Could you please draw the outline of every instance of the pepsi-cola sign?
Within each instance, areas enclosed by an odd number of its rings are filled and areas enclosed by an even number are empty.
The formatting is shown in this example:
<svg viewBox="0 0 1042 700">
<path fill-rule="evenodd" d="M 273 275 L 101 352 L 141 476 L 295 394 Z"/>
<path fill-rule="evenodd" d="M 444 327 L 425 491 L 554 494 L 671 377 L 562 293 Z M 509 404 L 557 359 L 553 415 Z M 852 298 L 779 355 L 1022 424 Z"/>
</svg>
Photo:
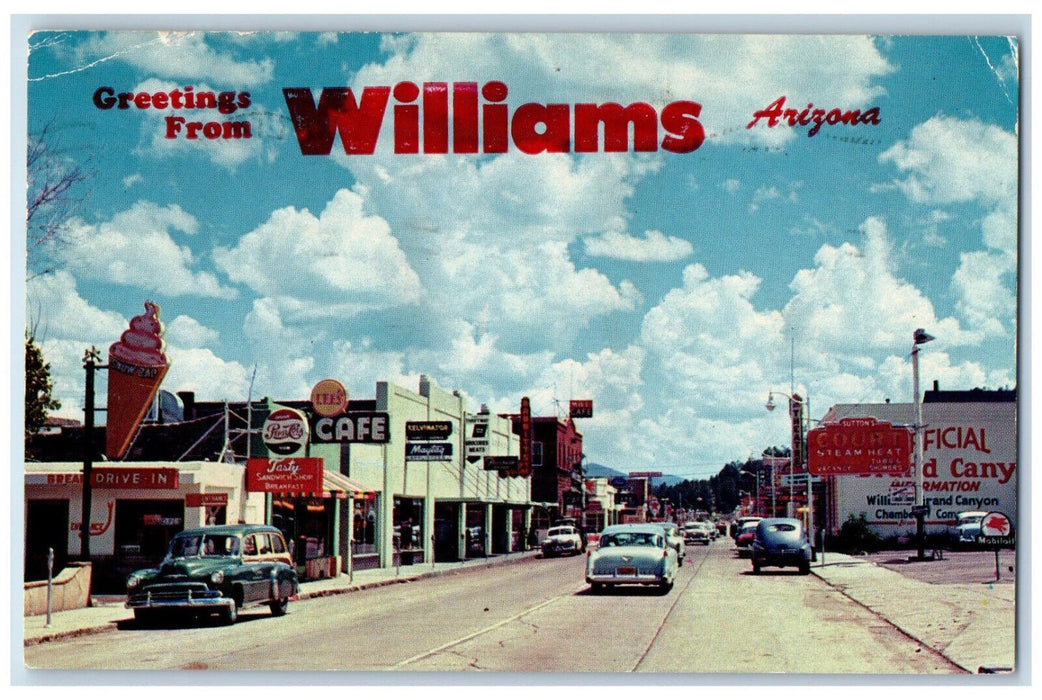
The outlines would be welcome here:
<svg viewBox="0 0 1042 700">
<path fill-rule="evenodd" d="M 280 455 L 289 455 L 301 450 L 307 445 L 309 434 L 308 420 L 304 414 L 292 408 L 282 407 L 272 412 L 265 421 L 262 430 L 262 438 L 265 446 L 270 452 Z"/>
</svg>

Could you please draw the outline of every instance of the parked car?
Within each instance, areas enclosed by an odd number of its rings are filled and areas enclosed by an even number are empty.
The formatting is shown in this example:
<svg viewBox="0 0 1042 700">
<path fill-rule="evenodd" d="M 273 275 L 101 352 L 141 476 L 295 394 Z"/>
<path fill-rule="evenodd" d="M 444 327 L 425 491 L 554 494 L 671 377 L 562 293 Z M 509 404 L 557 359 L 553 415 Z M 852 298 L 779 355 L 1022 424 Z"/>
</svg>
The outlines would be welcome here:
<svg viewBox="0 0 1042 700">
<path fill-rule="evenodd" d="M 659 524 L 644 523 L 609 526 L 601 532 L 598 548 L 587 556 L 586 580 L 594 591 L 617 585 L 631 584 L 657 586 L 665 592 L 672 588 L 679 564 L 675 548 L 668 543 L 663 529 Z"/>
<path fill-rule="evenodd" d="M 651 524 L 662 528 L 666 536 L 667 543 L 675 549 L 677 553 L 678 566 L 682 566 L 685 555 L 685 548 L 684 537 L 678 525 L 669 521 L 659 521 Z"/>
<path fill-rule="evenodd" d="M 161 611 L 195 614 L 218 614 L 225 625 L 236 622 L 240 608 L 256 605 L 268 605 L 274 617 L 286 614 L 289 600 L 298 594 L 299 586 L 296 570 L 281 531 L 271 525 L 222 525 L 185 530 L 173 537 L 163 561 L 155 568 L 135 571 L 127 577 L 127 607 L 133 609 L 136 619 L 146 619 Z"/>
<path fill-rule="evenodd" d="M 736 538 L 736 545 L 739 557 L 745 558 L 750 556 L 753 540 L 754 540 L 757 526 L 761 519 L 756 519 L 747 521 L 741 525 Z"/>
<path fill-rule="evenodd" d="M 743 525 L 750 522 L 758 522 L 761 518 L 758 516 L 742 516 L 732 521 L 730 534 L 733 539 L 737 540 L 738 536 Z"/>
<path fill-rule="evenodd" d="M 685 544 L 700 544 L 709 545 L 712 539 L 712 535 L 708 523 L 700 522 L 689 522 L 684 525 L 683 531 Z"/>
<path fill-rule="evenodd" d="M 793 518 L 766 518 L 757 523 L 751 549 L 751 560 L 754 573 L 759 573 L 764 566 L 785 567 L 790 566 L 797 567 L 802 575 L 810 574 L 811 546 L 805 529 L 801 520 Z"/>
<path fill-rule="evenodd" d="M 978 540 L 981 530 L 981 523 L 988 512 L 980 511 L 965 511 L 957 514 L 955 523 L 948 530 L 949 543 L 952 549 L 967 549 L 979 546 Z"/>
<path fill-rule="evenodd" d="M 576 527 L 568 525 L 553 527 L 549 529 L 541 547 L 543 556 L 547 558 L 559 555 L 576 555 L 585 550 L 580 533 Z"/>
</svg>

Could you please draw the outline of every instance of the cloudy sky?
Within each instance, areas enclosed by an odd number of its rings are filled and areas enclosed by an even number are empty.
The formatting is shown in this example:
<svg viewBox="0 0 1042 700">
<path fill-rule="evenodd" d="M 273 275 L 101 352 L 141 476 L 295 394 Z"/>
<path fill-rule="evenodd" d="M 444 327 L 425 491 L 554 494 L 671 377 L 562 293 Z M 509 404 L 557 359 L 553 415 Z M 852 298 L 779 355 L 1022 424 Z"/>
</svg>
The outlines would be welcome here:
<svg viewBox="0 0 1042 700">
<path fill-rule="evenodd" d="M 570 398 L 593 399 L 595 416 L 580 421 L 587 458 L 623 471 L 656 469 L 694 479 L 716 473 L 724 464 L 788 442 L 785 411 L 765 411 L 768 391 L 808 395 L 813 418 L 835 403 L 911 401 L 911 333 L 920 326 L 938 338 L 921 353 L 922 382 L 953 389 L 1014 387 L 1017 375 L 1018 45 L 1005 37 L 620 34 L 137 33 L 40 32 L 28 37 L 28 131 L 46 131 L 51 151 L 88 174 L 65 217 L 66 245 L 30 255 L 25 312 L 51 365 L 62 415 L 82 418 L 84 348 L 108 349 L 149 298 L 161 305 L 171 366 L 163 387 L 215 400 L 253 397 L 305 399 L 318 379 L 337 377 L 355 398 L 373 398 L 380 379 L 416 389 L 421 373 L 497 412 L 516 411 L 524 395 L 539 416 L 564 411 Z M 504 82 L 510 114 L 523 104 L 647 103 L 659 113 L 672 101 L 698 102 L 705 141 L 694 151 L 529 153 L 423 155 L 394 153 L 395 95 L 389 100 L 375 153 L 347 155 L 338 136 L 329 155 L 302 155 L 282 89 L 348 87 L 359 97 L 366 86 Z M 95 107 L 93 96 L 100 86 L 119 92 L 249 92 L 249 106 L 234 112 Z M 753 115 L 781 98 L 793 109 L 878 110 L 878 124 L 773 125 Z M 249 121 L 251 139 L 165 138 L 171 115 L 206 122 Z"/>
</svg>

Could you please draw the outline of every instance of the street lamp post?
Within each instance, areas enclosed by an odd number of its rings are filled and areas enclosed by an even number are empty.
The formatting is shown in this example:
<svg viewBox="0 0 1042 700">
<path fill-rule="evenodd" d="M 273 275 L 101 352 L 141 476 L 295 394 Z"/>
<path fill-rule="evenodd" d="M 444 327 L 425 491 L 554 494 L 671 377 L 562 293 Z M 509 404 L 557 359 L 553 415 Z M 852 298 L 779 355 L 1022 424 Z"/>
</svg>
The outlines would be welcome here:
<svg viewBox="0 0 1042 700">
<path fill-rule="evenodd" d="M 925 517 L 927 509 L 924 502 L 923 455 L 923 429 L 922 408 L 919 390 L 919 346 L 936 339 L 926 333 L 924 329 L 920 328 L 913 332 L 913 345 L 911 350 L 913 375 L 913 399 L 915 410 L 915 425 L 914 466 L 916 477 L 916 485 L 914 514 L 916 519 L 917 555 L 920 560 L 925 559 Z"/>
<path fill-rule="evenodd" d="M 759 515 L 761 514 L 760 501 L 759 472 L 754 472 L 747 470 L 741 470 L 741 473 L 749 475 L 754 477 L 755 481 L 754 506 L 754 514 Z"/>
</svg>

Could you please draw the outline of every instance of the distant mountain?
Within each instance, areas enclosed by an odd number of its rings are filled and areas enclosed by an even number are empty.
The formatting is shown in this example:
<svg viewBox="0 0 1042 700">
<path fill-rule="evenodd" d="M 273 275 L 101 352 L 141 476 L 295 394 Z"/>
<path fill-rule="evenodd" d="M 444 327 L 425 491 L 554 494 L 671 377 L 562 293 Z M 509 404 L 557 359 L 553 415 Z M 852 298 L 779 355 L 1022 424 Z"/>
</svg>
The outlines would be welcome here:
<svg viewBox="0 0 1042 700">
<path fill-rule="evenodd" d="M 628 478 L 628 472 L 624 472 L 596 463 L 588 463 L 585 465 L 586 471 L 586 476 L 592 478 L 605 477 L 609 479 L 617 477 Z M 670 486 L 683 482 L 684 478 L 666 474 L 661 477 L 652 477 L 650 480 L 652 488 L 656 487 L 663 483 Z"/>
<path fill-rule="evenodd" d="M 626 477 L 627 474 L 603 465 L 595 463 L 586 463 L 585 468 L 586 476 L 591 478 L 606 477 L 609 479 L 617 477 Z"/>
</svg>

